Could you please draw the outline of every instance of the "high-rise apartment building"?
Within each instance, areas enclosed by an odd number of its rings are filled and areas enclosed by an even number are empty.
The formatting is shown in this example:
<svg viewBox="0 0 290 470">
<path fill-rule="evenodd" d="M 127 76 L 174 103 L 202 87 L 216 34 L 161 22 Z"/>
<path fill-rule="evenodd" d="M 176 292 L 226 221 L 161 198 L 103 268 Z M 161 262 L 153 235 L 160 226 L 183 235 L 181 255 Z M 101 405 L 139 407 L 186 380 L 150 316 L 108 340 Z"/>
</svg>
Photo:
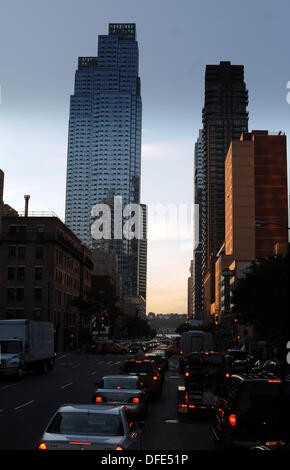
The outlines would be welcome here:
<svg viewBox="0 0 290 470">
<path fill-rule="evenodd" d="M 202 229 L 203 271 L 209 267 L 211 257 L 216 255 L 224 241 L 224 164 L 230 142 L 239 139 L 242 132 L 247 131 L 248 127 L 248 114 L 247 110 L 248 96 L 244 80 L 244 67 L 240 65 L 233 65 L 229 62 L 220 62 L 220 65 L 207 65 L 205 76 L 205 98 L 203 112 L 203 154 L 204 160 L 203 173 L 204 183 L 202 217 Z"/>
<path fill-rule="evenodd" d="M 202 244 L 203 299 L 203 311 L 210 309 L 215 297 L 214 268 L 214 260 L 224 241 L 225 231 L 225 203 L 224 198 L 225 192 L 224 173 L 225 160 L 230 142 L 239 139 L 242 132 L 247 131 L 248 127 L 248 114 L 247 110 L 248 96 L 244 80 L 244 67 L 240 65 L 233 65 L 229 62 L 220 62 L 220 65 L 207 65 L 205 76 L 205 98 L 202 118 L 203 122 L 202 136 L 203 140 L 203 176 L 204 184 L 202 200 L 202 232 L 201 236 Z M 210 297 L 205 300 L 205 291 Z"/>
<path fill-rule="evenodd" d="M 91 212 L 94 205 L 105 202 L 109 205 L 114 217 L 114 199 L 117 195 L 122 198 L 121 212 L 125 205 L 132 203 L 140 203 L 141 124 L 142 108 L 138 70 L 139 56 L 135 24 L 109 24 L 108 34 L 98 36 L 98 57 L 79 57 L 75 80 L 74 94 L 71 96 L 70 109 L 67 172 L 66 203 L 65 222 L 85 244 L 91 247 L 96 245 L 91 233 L 92 218 Z M 120 235 L 112 232 L 112 238 L 102 245 L 107 249 L 112 250 L 118 255 L 118 264 L 122 277 L 123 295 L 129 297 L 138 295 L 139 251 L 139 244 L 135 240 L 131 241 L 122 236 L 122 230 Z"/>
</svg>

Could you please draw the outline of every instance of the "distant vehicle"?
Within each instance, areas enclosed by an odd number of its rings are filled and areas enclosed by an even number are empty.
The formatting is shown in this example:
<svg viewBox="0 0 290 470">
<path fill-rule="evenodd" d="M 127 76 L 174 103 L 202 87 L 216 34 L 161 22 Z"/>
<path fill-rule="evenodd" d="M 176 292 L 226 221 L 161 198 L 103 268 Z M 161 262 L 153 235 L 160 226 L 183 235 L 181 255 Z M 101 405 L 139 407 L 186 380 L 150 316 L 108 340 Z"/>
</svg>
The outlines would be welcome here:
<svg viewBox="0 0 290 470">
<path fill-rule="evenodd" d="M 173 352 L 173 348 L 172 344 L 160 344 L 157 349 L 159 350 L 163 350 L 166 354 L 168 357 L 172 356 Z"/>
<path fill-rule="evenodd" d="M 140 450 L 141 446 L 141 431 L 140 427 L 132 418 L 123 406 L 119 407 L 105 406 L 100 407 L 93 405 L 64 405 L 56 412 L 42 436 L 41 440 L 38 446 L 38 450 Z"/>
<path fill-rule="evenodd" d="M 279 375 L 280 378 L 289 377 L 290 377 L 290 364 L 287 363 L 286 360 L 284 362 L 278 359 L 274 358 L 273 359 L 269 359 L 263 363 L 262 367 L 262 371 L 265 371 L 270 372 L 274 374 Z"/>
<path fill-rule="evenodd" d="M 180 339 L 180 357 L 179 362 L 180 366 L 180 370 L 183 371 L 185 366 L 185 362 L 190 353 L 195 352 L 208 352 L 214 350 L 214 346 L 213 335 L 210 333 L 197 330 L 193 330 L 195 331 L 190 331 L 183 333 Z"/>
<path fill-rule="evenodd" d="M 129 347 L 125 345 L 116 342 L 108 341 L 103 341 L 99 342 L 96 342 L 96 344 L 97 352 L 103 354 L 129 354 Z"/>
<path fill-rule="evenodd" d="M 142 343 L 140 342 L 134 342 L 130 344 L 129 348 L 129 352 L 135 354 L 139 351 L 144 351 L 143 348 Z"/>
<path fill-rule="evenodd" d="M 139 376 L 146 392 L 150 395 L 157 397 L 160 397 L 162 392 L 162 380 L 160 375 L 158 372 L 156 365 L 154 361 L 146 360 L 135 360 L 126 360 L 120 368 L 120 373 L 127 375 L 135 375 Z"/>
<path fill-rule="evenodd" d="M 165 377 L 165 373 L 168 367 L 168 359 L 158 352 L 151 352 L 146 354 L 145 353 L 145 358 L 149 360 L 153 360 L 155 362 L 158 372 L 160 375 L 162 383 L 164 382 Z"/>
<path fill-rule="evenodd" d="M 53 368 L 55 360 L 54 347 L 54 333 L 53 322 L 35 321 L 24 319 L 14 320 L 0 320 L 0 375 L 7 375 L 15 376 L 20 380 L 24 373 L 31 370 L 35 370 L 39 372 L 44 373 Z"/>
<path fill-rule="evenodd" d="M 216 409 L 216 414 L 213 429 L 213 433 L 216 440 L 219 444 L 226 448 L 237 447 L 241 446 L 250 448 L 251 446 L 266 445 L 273 445 L 281 441 L 289 441 L 290 390 L 290 381 L 286 379 L 284 383 L 279 377 L 269 373 L 261 373 L 255 374 L 248 374 L 234 375 L 230 377 L 225 395 L 219 397 Z"/>
<path fill-rule="evenodd" d="M 97 387 L 94 392 L 93 399 L 93 403 L 100 405 L 125 405 L 130 412 L 132 416 L 145 417 L 147 410 L 147 396 L 145 391 L 138 376 L 112 375 L 114 376 L 107 376 L 103 377 L 100 383 L 95 384 Z"/>
<path fill-rule="evenodd" d="M 229 368 L 231 369 L 232 373 L 236 372 L 249 371 L 251 367 L 250 360 L 250 359 L 246 352 L 242 351 L 238 349 L 229 349 L 226 353 L 226 360 Z"/>
<path fill-rule="evenodd" d="M 165 350 L 154 349 L 147 354 L 151 355 L 150 354 L 160 357 L 162 360 L 163 366 L 165 371 L 169 370 L 168 369 L 168 357 Z"/>
</svg>

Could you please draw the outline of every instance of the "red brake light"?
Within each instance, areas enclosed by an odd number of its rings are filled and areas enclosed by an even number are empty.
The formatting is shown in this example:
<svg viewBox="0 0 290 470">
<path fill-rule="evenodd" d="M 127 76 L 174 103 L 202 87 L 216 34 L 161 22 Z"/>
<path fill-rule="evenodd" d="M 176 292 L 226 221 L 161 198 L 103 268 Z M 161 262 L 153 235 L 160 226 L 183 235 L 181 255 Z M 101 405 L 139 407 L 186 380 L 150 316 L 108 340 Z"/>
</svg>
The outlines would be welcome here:
<svg viewBox="0 0 290 470">
<path fill-rule="evenodd" d="M 43 443 L 45 442 L 41 443 L 38 447 L 39 450 L 47 450 L 47 447 L 45 443 Z"/>
<path fill-rule="evenodd" d="M 91 445 L 91 442 L 76 442 L 72 441 L 70 442 L 69 443 L 69 444 L 76 445 Z"/>
<path fill-rule="evenodd" d="M 138 397 L 134 397 L 133 399 L 133 403 L 138 404 L 139 402 L 139 398 Z"/>
<path fill-rule="evenodd" d="M 119 446 L 118 446 L 114 449 L 117 450 L 124 450 L 123 447 Z"/>
<path fill-rule="evenodd" d="M 185 375 L 187 377 L 190 375 L 189 372 L 186 372 Z"/>
<path fill-rule="evenodd" d="M 281 380 L 268 380 L 268 383 L 281 383 Z"/>
<path fill-rule="evenodd" d="M 98 396 L 97 396 L 95 400 L 97 403 L 101 403 L 102 401 L 102 397 Z"/>
<path fill-rule="evenodd" d="M 235 426 L 236 424 L 236 416 L 235 414 L 231 414 L 230 416 L 229 414 L 229 423 L 231 426 Z"/>
<path fill-rule="evenodd" d="M 159 377 L 155 376 L 154 375 L 153 380 L 158 380 L 158 378 Z"/>
<path fill-rule="evenodd" d="M 183 354 L 183 350 L 181 348 L 180 353 L 181 356 Z"/>
</svg>

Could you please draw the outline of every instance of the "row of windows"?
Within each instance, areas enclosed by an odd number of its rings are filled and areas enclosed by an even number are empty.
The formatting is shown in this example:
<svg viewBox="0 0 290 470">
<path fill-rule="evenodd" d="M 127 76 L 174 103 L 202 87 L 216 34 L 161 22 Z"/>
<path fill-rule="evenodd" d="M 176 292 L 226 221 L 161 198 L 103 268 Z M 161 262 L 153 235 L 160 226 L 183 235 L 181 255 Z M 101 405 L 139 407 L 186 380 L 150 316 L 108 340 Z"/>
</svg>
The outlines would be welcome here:
<svg viewBox="0 0 290 470">
<path fill-rule="evenodd" d="M 14 235 L 18 233 L 18 234 L 25 235 L 27 232 L 27 226 L 25 225 L 9 225 L 9 235 Z M 44 226 L 40 225 L 37 225 L 35 230 L 39 238 L 41 238 L 44 233 Z"/>
<path fill-rule="evenodd" d="M 8 270 L 7 275 L 8 280 L 15 280 L 24 281 L 25 279 L 26 267 L 22 266 L 8 266 Z M 36 266 L 34 269 L 34 279 L 35 281 L 42 280 L 43 278 L 43 267 L 41 266 Z"/>
<path fill-rule="evenodd" d="M 24 299 L 24 288 L 22 287 L 8 287 L 7 290 L 7 296 L 6 296 L 8 301 L 23 301 Z M 33 299 L 36 301 L 42 301 L 43 296 L 43 292 L 41 286 L 40 288 L 36 287 L 38 288 L 34 288 L 33 295 Z"/>
<path fill-rule="evenodd" d="M 6 293 L 7 301 L 24 301 L 25 293 L 25 289 L 22 287 L 8 287 Z M 72 295 L 55 290 L 54 296 L 55 304 L 59 305 L 63 305 L 72 306 L 74 302 L 74 299 Z M 43 301 L 43 289 L 37 287 L 33 289 L 33 301 Z M 31 289 L 29 289 L 29 294 L 31 293 Z"/>
<path fill-rule="evenodd" d="M 25 259 L 26 257 L 26 247 L 24 246 L 16 245 L 18 246 L 10 245 L 8 247 L 8 258 Z M 39 246 L 40 247 L 35 247 L 35 252 L 34 252 L 36 260 L 37 259 L 43 259 L 44 249 L 43 247 Z"/>
</svg>

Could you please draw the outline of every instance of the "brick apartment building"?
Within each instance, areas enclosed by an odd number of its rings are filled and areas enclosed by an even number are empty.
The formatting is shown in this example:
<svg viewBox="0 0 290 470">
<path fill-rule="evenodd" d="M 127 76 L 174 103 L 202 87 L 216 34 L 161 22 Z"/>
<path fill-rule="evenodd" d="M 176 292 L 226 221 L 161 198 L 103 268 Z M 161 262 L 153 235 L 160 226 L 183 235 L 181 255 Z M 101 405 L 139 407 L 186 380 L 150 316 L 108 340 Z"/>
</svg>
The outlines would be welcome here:
<svg viewBox="0 0 290 470">
<path fill-rule="evenodd" d="M 66 345 L 71 333 L 77 334 L 79 323 L 77 308 L 74 303 L 77 299 L 82 298 L 91 287 L 91 272 L 93 265 L 91 258 L 91 252 L 65 224 L 54 214 L 20 214 L 6 205 L 2 205 L 2 225 L 0 236 L 0 318 L 24 318 L 47 321 L 53 321 L 55 330 L 55 344 L 56 350 L 60 350 Z"/>
</svg>

